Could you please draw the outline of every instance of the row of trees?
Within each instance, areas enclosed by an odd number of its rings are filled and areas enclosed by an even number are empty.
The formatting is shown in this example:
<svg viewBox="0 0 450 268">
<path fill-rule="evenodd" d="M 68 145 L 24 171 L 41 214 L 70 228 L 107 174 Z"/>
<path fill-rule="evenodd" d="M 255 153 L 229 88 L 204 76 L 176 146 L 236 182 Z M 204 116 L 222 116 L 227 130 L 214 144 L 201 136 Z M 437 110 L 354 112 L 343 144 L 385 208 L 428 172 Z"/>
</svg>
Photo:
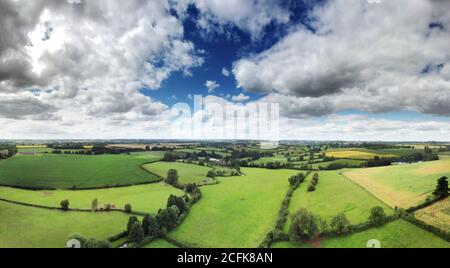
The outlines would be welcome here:
<svg viewBox="0 0 450 268">
<path fill-rule="evenodd" d="M 316 189 L 316 187 L 319 181 L 319 174 L 317 173 L 315 173 L 312 178 L 311 182 L 308 188 L 308 192 L 314 192 Z"/>
<path fill-rule="evenodd" d="M 292 216 L 292 222 L 289 231 L 289 240 L 296 242 L 301 242 L 310 241 L 315 239 L 322 235 L 334 234 L 335 235 L 341 235 L 346 234 L 358 228 L 356 226 L 352 226 L 344 213 L 341 213 L 332 218 L 329 224 L 321 217 L 312 213 L 303 207 Z M 380 226 L 387 222 L 388 218 L 382 207 L 375 207 L 371 209 L 369 218 L 367 223 L 363 224 L 365 226 Z"/>
<path fill-rule="evenodd" d="M 156 215 L 145 215 L 141 223 L 136 216 L 130 216 L 127 226 L 128 242 L 131 243 L 130 247 L 138 246 L 146 239 L 154 239 L 165 236 L 169 232 L 181 223 L 185 218 L 189 212 L 191 206 L 201 198 L 201 190 L 194 184 L 188 184 L 185 189 L 186 195 L 183 197 L 172 195 L 168 198 L 166 208 L 164 209 L 160 209 Z"/>
</svg>

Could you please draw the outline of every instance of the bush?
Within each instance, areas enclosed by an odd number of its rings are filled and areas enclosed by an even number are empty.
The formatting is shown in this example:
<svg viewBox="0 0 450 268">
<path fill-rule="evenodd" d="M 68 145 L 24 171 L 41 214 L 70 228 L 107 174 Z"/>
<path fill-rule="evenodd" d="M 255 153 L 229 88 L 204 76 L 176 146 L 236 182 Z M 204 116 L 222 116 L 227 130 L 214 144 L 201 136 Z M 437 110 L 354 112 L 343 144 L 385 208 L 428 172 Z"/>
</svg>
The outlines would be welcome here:
<svg viewBox="0 0 450 268">
<path fill-rule="evenodd" d="M 350 223 L 345 214 L 344 213 L 340 213 L 342 214 L 339 214 L 333 218 L 330 225 L 333 231 L 338 235 L 347 233 L 349 230 Z"/>
<path fill-rule="evenodd" d="M 69 200 L 64 200 L 60 202 L 61 208 L 61 209 L 65 211 L 69 210 L 69 206 L 70 204 Z"/>
<path fill-rule="evenodd" d="M 208 170 L 207 177 L 215 179 L 214 178 L 216 177 L 216 173 L 214 171 L 210 170 L 209 172 Z"/>
<path fill-rule="evenodd" d="M 372 225 L 377 226 L 379 226 L 385 223 L 387 219 L 386 220 L 386 215 L 383 208 L 379 206 L 372 208 L 370 212 L 369 221 Z"/>
<path fill-rule="evenodd" d="M 292 221 L 291 226 L 289 232 L 289 236 L 291 241 L 300 242 L 307 241 L 311 240 L 315 238 L 323 232 L 326 231 L 326 222 L 319 217 L 311 213 L 307 209 L 302 208 L 295 213 L 292 217 Z"/>
<path fill-rule="evenodd" d="M 132 211 L 132 206 L 130 204 L 126 204 L 124 207 L 124 211 L 127 213 L 131 213 Z"/>
</svg>

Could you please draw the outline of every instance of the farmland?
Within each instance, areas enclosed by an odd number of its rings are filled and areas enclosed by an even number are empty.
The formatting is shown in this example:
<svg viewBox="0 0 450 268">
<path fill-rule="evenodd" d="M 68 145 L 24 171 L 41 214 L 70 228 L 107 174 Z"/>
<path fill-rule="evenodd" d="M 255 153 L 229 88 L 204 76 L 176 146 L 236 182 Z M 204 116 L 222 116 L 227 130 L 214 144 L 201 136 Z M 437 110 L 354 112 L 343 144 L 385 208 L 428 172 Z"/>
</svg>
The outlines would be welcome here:
<svg viewBox="0 0 450 268">
<path fill-rule="evenodd" d="M 98 239 L 105 239 L 123 231 L 128 219 L 127 215 L 118 212 L 100 213 L 65 212 L 34 208 L 11 204 L 0 201 L 0 248 L 60 248 L 64 247 L 70 236 L 77 233 L 81 233 L 88 237 L 94 237 Z"/>
<path fill-rule="evenodd" d="M 107 204 L 113 205 L 119 209 L 123 209 L 125 204 L 132 204 L 132 210 L 149 213 L 156 213 L 158 209 L 164 207 L 167 199 L 171 194 L 178 195 L 182 195 L 182 191 L 161 183 L 142 185 L 120 188 L 73 191 L 69 190 L 43 191 L 34 191 L 4 187 L 0 187 L 0 198 L 13 201 L 52 207 L 59 207 L 61 200 L 69 199 L 70 203 L 70 207 L 80 209 L 91 209 L 91 204 L 94 199 L 98 199 L 98 206 L 101 207 Z"/>
<path fill-rule="evenodd" d="M 19 155 L 0 162 L 0 185 L 19 187 L 32 188 L 54 189 L 89 188 L 127 185 L 157 181 L 159 178 L 141 168 L 141 165 L 153 161 L 153 157 L 139 156 L 115 155 L 85 156 L 86 155 L 41 155 L 25 156 Z"/>
<path fill-rule="evenodd" d="M 178 163 L 178 162 L 174 163 L 164 162 L 156 162 L 154 163 L 146 164 L 142 167 L 147 170 L 164 178 L 166 177 L 169 170 L 172 169 L 177 169 L 179 177 L 179 182 L 182 183 L 202 182 L 208 180 L 207 175 L 208 171 L 213 170 L 210 168 L 193 164 Z"/>
<path fill-rule="evenodd" d="M 330 157 L 341 158 L 355 159 L 362 160 L 368 160 L 378 156 L 379 157 L 395 157 L 399 155 L 393 154 L 382 154 L 369 152 L 358 150 L 339 150 L 337 151 L 328 151 L 326 152 L 326 156 Z"/>
<path fill-rule="evenodd" d="M 257 247 L 267 233 L 272 227 L 276 220 L 279 206 L 289 186 L 287 179 L 298 172 L 283 170 L 272 171 L 261 169 L 242 169 L 246 176 L 240 177 L 221 178 L 219 184 L 202 188 L 203 198 L 192 210 L 183 224 L 170 235 L 178 240 L 187 242 L 198 247 Z"/>
<path fill-rule="evenodd" d="M 370 214 L 370 209 L 376 206 L 380 206 L 384 207 L 385 211 L 392 215 L 392 210 L 360 187 L 344 177 L 335 171 L 319 172 L 319 183 L 315 192 L 308 192 L 305 185 L 301 186 L 293 195 L 289 209 L 292 213 L 301 208 L 305 208 L 323 217 L 329 221 L 333 217 L 340 213 L 345 213 L 351 223 L 356 224 L 366 221 Z"/>
<path fill-rule="evenodd" d="M 398 220 L 378 228 L 374 228 L 366 231 L 339 238 L 331 238 L 313 243 L 303 243 L 281 242 L 274 244 L 274 247 L 287 248 L 304 248 L 311 247 L 334 248 L 366 248 L 368 240 L 375 239 L 380 240 L 382 248 L 448 248 L 450 244 L 436 236 L 421 229 L 403 220 Z"/>
<path fill-rule="evenodd" d="M 160 143 L 154 152 L 136 145 L 113 147 L 97 155 L 95 153 L 102 145 L 91 146 L 88 155 L 65 153 L 47 153 L 38 151 L 48 149 L 42 145 L 21 149 L 30 151 L 9 156 L 0 161 L 0 185 L 0 247 L 62 247 L 71 235 L 79 233 L 85 237 L 104 240 L 110 237 L 112 247 L 175 248 L 180 246 L 209 248 L 286 247 L 298 248 L 311 247 L 365 247 L 368 240 L 379 239 L 383 247 L 449 247 L 449 243 L 434 233 L 411 223 L 413 219 L 401 216 L 395 206 L 406 208 L 422 203 L 435 188 L 438 177 L 450 175 L 450 159 L 404 165 L 365 168 L 374 155 L 406 155 L 414 149 L 375 149 L 330 149 L 326 146 L 283 146 L 269 152 L 251 146 L 226 144 L 223 148 L 208 144 L 197 147 L 193 145 L 167 148 Z M 166 238 L 158 235 L 140 244 L 131 241 L 129 233 L 111 240 L 126 229 L 129 217 L 133 215 L 142 221 L 145 213 L 159 219 L 155 228 L 168 234 Z M 449 204 L 447 199 L 417 209 L 407 215 L 442 230 L 449 230 Z M 295 222 L 292 218 L 300 209 L 305 209 L 326 224 L 318 237 L 304 240 L 289 239 Z M 344 215 L 349 233 L 333 234 L 334 230 L 331 224 L 337 215 Z M 375 207 L 381 208 L 388 222 L 372 226 L 371 219 Z M 165 180 L 170 169 L 177 170 L 178 181 Z M 328 152 L 338 152 L 344 155 L 330 159 L 323 156 Z M 295 188 L 293 179 L 300 177 L 300 173 L 308 175 Z M 313 178 L 317 172 L 319 180 L 312 190 Z M 270 241 L 274 234 L 283 240 Z M 63 207 L 63 200 L 69 201 L 68 208 Z M 212 158 L 212 150 L 218 155 Z M 285 165 L 272 165 L 277 162 Z M 168 218 L 163 215 L 176 215 Z"/>
<path fill-rule="evenodd" d="M 431 162 L 403 165 L 364 169 L 357 169 L 344 173 L 348 178 L 362 186 L 378 198 L 392 207 L 396 206 L 406 208 L 416 205 L 424 200 L 433 190 L 436 184 L 437 179 L 442 176 L 450 176 L 450 160 L 441 160 Z"/>
</svg>

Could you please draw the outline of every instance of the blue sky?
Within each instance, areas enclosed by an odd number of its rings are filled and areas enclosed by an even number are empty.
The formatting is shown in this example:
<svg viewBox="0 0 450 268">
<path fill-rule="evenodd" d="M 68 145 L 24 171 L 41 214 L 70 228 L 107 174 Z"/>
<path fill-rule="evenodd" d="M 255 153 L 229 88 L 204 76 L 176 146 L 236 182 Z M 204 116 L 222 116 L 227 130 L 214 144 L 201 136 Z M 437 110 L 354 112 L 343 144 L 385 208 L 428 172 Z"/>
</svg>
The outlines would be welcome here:
<svg viewBox="0 0 450 268">
<path fill-rule="evenodd" d="M 0 43 L 0 123 L 3 127 L 1 136 L 11 138 L 166 138 L 172 120 L 171 107 L 180 102 L 193 106 L 192 95 L 201 95 L 206 99 L 205 108 L 214 102 L 242 107 L 267 103 L 279 105 L 282 139 L 414 140 L 450 140 L 450 24 L 450 1 L 399 0 L 395 1 L 339 0 L 166 0 L 150 1 L 130 0 L 125 3 L 107 0 L 71 2 L 4 0 L 0 4 L 5 13 L 0 19 L 0 33 L 4 41 Z M 187 138 L 182 132 L 172 138 Z M 207 80 L 211 88 L 220 85 L 210 92 L 206 86 Z M 225 77 L 221 71 L 225 68 L 230 74 Z"/>
</svg>

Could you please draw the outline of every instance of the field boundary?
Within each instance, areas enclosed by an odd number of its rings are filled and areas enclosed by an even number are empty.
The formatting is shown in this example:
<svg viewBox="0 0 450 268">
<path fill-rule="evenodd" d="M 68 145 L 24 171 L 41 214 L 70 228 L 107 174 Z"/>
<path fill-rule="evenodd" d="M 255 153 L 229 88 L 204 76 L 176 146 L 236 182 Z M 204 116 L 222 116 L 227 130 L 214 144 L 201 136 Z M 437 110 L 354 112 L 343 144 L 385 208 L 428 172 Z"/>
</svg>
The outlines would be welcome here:
<svg viewBox="0 0 450 268">
<path fill-rule="evenodd" d="M 368 190 L 363 186 L 357 183 L 348 177 L 343 174 L 342 172 L 338 172 L 338 174 L 342 176 L 344 178 L 349 181 L 363 190 L 368 193 L 376 199 L 385 205 L 392 209 L 395 209 L 395 206 L 393 207 L 375 195 Z"/>
<path fill-rule="evenodd" d="M 107 211 L 106 210 L 100 211 L 93 211 L 89 209 L 69 208 L 64 210 L 60 207 L 56 207 L 41 205 L 28 203 L 0 198 L 0 201 L 17 205 L 25 206 L 35 208 L 41 209 L 54 210 L 66 212 L 73 212 L 94 213 L 101 213 L 116 212 L 120 212 L 126 214 L 139 216 L 143 216 L 148 214 L 149 213 L 137 212 L 139 211 L 133 212 L 126 212 L 125 210 L 119 209 L 111 209 Z"/>
</svg>

